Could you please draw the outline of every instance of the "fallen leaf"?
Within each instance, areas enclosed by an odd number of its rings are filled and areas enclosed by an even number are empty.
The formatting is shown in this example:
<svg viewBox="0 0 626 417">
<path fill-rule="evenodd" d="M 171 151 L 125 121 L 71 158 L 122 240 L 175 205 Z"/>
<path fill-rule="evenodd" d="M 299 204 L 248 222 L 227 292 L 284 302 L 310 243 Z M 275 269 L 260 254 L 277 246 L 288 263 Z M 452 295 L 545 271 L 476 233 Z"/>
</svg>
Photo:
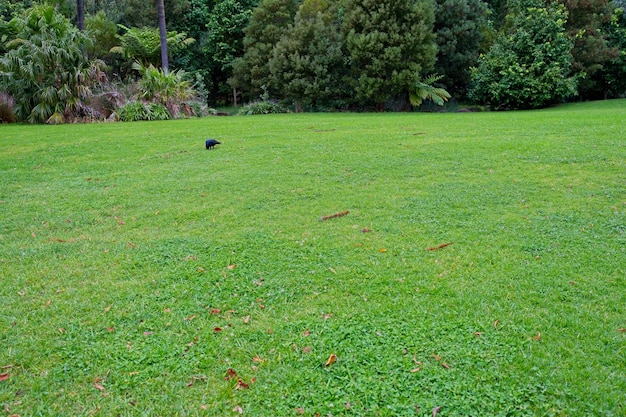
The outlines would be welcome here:
<svg viewBox="0 0 626 417">
<path fill-rule="evenodd" d="M 188 317 L 184 318 L 185 321 L 190 321 L 196 318 L 196 315 L 191 315 Z"/>
<path fill-rule="evenodd" d="M 324 216 L 320 218 L 320 221 L 323 221 L 327 220 L 344 216 L 349 214 L 349 210 L 347 210 L 343 212 L 338 212 L 331 215 Z"/>
<path fill-rule="evenodd" d="M 104 313 L 106 313 L 110 311 L 112 307 L 112 305 L 107 306 L 104 310 Z"/>
<path fill-rule="evenodd" d="M 336 270 L 334 268 L 330 267 L 329 266 L 329 270 L 334 274 L 337 274 Z"/>
<path fill-rule="evenodd" d="M 305 412 L 305 411 L 302 407 L 298 407 L 297 409 L 296 407 L 296 412 L 299 414 L 304 414 Z"/>
<path fill-rule="evenodd" d="M 337 357 L 333 352 L 329 357 L 327 361 L 326 361 L 324 366 L 328 367 L 329 366 L 337 361 Z"/>
<path fill-rule="evenodd" d="M 622 333 L 626 332 L 626 328 L 618 328 L 617 331 Z"/>
<path fill-rule="evenodd" d="M 243 414 L 243 410 L 241 406 L 237 406 L 233 408 L 233 411 L 238 413 L 239 414 Z"/>
<path fill-rule="evenodd" d="M 416 373 L 420 371 L 421 371 L 422 368 L 420 367 L 416 367 L 418 368 L 415 368 L 409 371 L 411 373 Z"/>
<path fill-rule="evenodd" d="M 230 264 L 232 265 L 228 265 L 227 268 L 228 269 L 230 270 L 234 270 L 235 269 L 237 265 L 235 264 Z"/>
<path fill-rule="evenodd" d="M 227 374 L 224 379 L 227 381 L 236 377 L 237 377 L 237 372 L 233 369 L 228 367 Z"/>
<path fill-rule="evenodd" d="M 303 336 L 306 337 L 310 336 L 311 334 L 312 333 L 308 330 L 306 330 L 303 332 Z"/>
<path fill-rule="evenodd" d="M 252 360 L 253 362 L 258 363 L 262 363 L 264 361 L 260 356 L 256 355 L 255 355 Z"/>
<path fill-rule="evenodd" d="M 371 232 L 372 230 L 366 227 L 367 228 L 363 228 L 362 227 L 361 232 L 366 233 Z"/>
<path fill-rule="evenodd" d="M 500 321 L 499 320 L 495 320 L 495 322 L 493 324 L 494 328 L 497 329 L 499 324 L 500 324 Z"/>
<path fill-rule="evenodd" d="M 63 328 L 58 328 L 59 333 L 64 333 L 65 331 L 65 329 Z"/>
<path fill-rule="evenodd" d="M 443 362 L 441 362 L 441 366 L 445 368 L 446 369 L 450 369 L 450 367 L 447 363 Z"/>
<path fill-rule="evenodd" d="M 387 249 L 386 248 L 382 248 L 378 251 L 382 253 L 388 252 L 387 251 Z"/>
<path fill-rule="evenodd" d="M 109 327 L 105 329 L 107 330 L 105 331 L 109 332 L 113 332 L 115 330 L 114 327 Z"/>
<path fill-rule="evenodd" d="M 0 369 L 10 369 L 14 366 L 13 364 L 10 364 L 0 367 Z"/>
<path fill-rule="evenodd" d="M 250 323 L 250 319 L 251 319 L 250 315 L 247 316 L 243 319 L 244 323 L 244 324 L 248 324 Z"/>
<path fill-rule="evenodd" d="M 145 336 L 149 336 L 154 334 L 154 332 L 150 331 L 145 331 L 147 332 L 143 332 L 144 337 Z"/>
<path fill-rule="evenodd" d="M 216 308 L 211 308 L 210 313 L 210 315 L 217 315 L 221 313 L 221 310 Z"/>
<path fill-rule="evenodd" d="M 223 329 L 219 327 L 216 327 L 213 329 L 215 334 L 216 333 L 217 333 L 222 331 Z"/>
<path fill-rule="evenodd" d="M 435 354 L 432 354 L 431 357 L 433 357 L 435 360 L 440 361 L 441 361 L 442 358 L 440 358 L 442 357 Z"/>
<path fill-rule="evenodd" d="M 234 388 L 236 390 L 249 389 L 249 385 L 248 384 L 244 382 L 242 378 L 239 378 Z"/>
<path fill-rule="evenodd" d="M 202 267 L 198 267 L 197 270 L 197 271 L 201 273 L 205 273 L 206 271 L 206 269 Z"/>
<path fill-rule="evenodd" d="M 326 313 L 328 314 L 324 314 L 321 316 L 325 319 L 323 320 L 327 320 L 331 318 L 332 317 L 332 313 Z"/>
<path fill-rule="evenodd" d="M 447 242 L 449 243 L 444 243 L 436 246 L 427 248 L 426 250 L 429 251 L 434 251 L 445 248 L 446 247 L 453 244 L 455 242 Z"/>
<path fill-rule="evenodd" d="M 438 412 L 439 412 L 441 408 L 442 407 L 439 406 L 435 407 L 432 411 L 432 417 L 436 417 Z"/>
<path fill-rule="evenodd" d="M 483 335 L 485 333 L 481 332 L 474 332 L 474 334 L 473 332 L 474 336 L 479 337 Z"/>
<path fill-rule="evenodd" d="M 351 408 L 351 404 L 350 402 L 346 402 L 344 406 L 345 406 L 346 409 L 350 410 Z"/>
<path fill-rule="evenodd" d="M 105 391 L 105 388 L 101 385 L 96 382 L 95 384 L 94 382 L 94 387 L 99 390 L 101 391 Z"/>
<path fill-rule="evenodd" d="M 50 299 L 43 305 L 46 307 L 50 306 L 51 302 L 51 299 Z"/>
<path fill-rule="evenodd" d="M 165 308 L 164 311 L 166 313 L 171 313 L 171 308 Z"/>
<path fill-rule="evenodd" d="M 0 374 L 0 381 L 4 381 L 8 379 L 9 379 L 9 374 L 7 373 L 3 374 Z"/>
<path fill-rule="evenodd" d="M 532 340 L 537 341 L 539 341 L 541 338 L 541 333 L 539 332 L 536 333 L 538 334 L 534 336 L 533 335 Z"/>
<path fill-rule="evenodd" d="M 313 349 L 309 346 L 307 346 L 302 349 L 302 351 L 305 355 L 306 354 L 310 353 L 312 350 Z"/>
</svg>

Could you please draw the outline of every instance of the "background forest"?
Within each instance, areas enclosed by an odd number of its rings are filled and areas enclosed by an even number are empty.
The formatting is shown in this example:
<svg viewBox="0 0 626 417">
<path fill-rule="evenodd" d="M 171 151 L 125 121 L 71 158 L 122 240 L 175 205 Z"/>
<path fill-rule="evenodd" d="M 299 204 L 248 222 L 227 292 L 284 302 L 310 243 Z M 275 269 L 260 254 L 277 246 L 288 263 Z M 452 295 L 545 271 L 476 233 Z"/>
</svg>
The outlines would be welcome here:
<svg viewBox="0 0 626 417">
<path fill-rule="evenodd" d="M 441 104 L 451 96 L 455 102 L 475 103 L 499 110 L 537 108 L 565 101 L 623 97 L 626 92 L 626 20 L 623 0 L 326 0 L 161 0 L 156 2 L 101 0 L 52 0 L 48 2 L 0 0 L 0 121 L 59 122 L 100 119 L 123 120 L 159 119 L 208 114 L 207 106 L 218 107 L 250 103 L 243 112 L 358 110 L 407 110 L 426 104 Z M 157 2 L 164 4 L 168 62 L 163 63 Z"/>
</svg>

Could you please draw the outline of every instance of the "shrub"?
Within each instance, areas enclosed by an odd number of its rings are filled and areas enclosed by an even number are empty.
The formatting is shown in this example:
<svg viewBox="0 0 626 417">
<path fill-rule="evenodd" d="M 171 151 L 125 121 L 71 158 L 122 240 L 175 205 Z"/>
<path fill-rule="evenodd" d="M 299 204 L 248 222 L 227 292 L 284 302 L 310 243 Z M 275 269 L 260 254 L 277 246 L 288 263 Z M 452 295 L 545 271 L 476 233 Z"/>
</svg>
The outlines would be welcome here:
<svg viewBox="0 0 626 417">
<path fill-rule="evenodd" d="M 287 113 L 290 111 L 279 102 L 267 100 L 268 101 L 263 100 L 250 103 L 240 109 L 238 113 L 240 115 L 251 115 L 268 114 Z"/>
<path fill-rule="evenodd" d="M 167 108 L 163 105 L 159 103 L 146 103 L 139 101 L 131 101 L 117 109 L 116 114 L 119 121 L 138 121 L 161 120 L 167 120 L 172 118 L 172 117 Z"/>
<path fill-rule="evenodd" d="M 5 93 L 0 92 L 0 123 L 13 123 L 17 121 L 17 119 L 14 110 L 14 102 L 13 98 L 9 95 Z"/>
</svg>

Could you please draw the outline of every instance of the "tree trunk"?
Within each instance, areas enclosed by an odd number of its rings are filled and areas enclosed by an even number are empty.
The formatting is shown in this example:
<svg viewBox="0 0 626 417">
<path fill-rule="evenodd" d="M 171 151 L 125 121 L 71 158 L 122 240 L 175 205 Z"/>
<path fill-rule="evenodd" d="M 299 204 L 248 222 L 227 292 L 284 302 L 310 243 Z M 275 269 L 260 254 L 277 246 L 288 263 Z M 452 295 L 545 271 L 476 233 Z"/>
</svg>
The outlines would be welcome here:
<svg viewBox="0 0 626 417">
<path fill-rule="evenodd" d="M 77 26 L 80 31 L 84 31 L 85 27 L 84 14 L 84 1 L 82 0 L 77 0 Z"/>
<path fill-rule="evenodd" d="M 168 72 L 169 64 L 168 60 L 167 37 L 165 15 L 164 0 L 157 0 L 157 4 L 159 27 L 160 34 L 161 52 L 162 68 L 165 73 Z"/>
</svg>

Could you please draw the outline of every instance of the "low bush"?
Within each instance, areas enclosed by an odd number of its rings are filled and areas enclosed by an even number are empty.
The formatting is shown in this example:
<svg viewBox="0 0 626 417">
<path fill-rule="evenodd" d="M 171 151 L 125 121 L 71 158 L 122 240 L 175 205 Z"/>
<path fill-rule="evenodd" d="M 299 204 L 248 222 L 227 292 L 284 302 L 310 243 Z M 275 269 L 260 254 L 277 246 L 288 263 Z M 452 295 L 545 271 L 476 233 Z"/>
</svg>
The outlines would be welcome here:
<svg viewBox="0 0 626 417">
<path fill-rule="evenodd" d="M 0 92 L 0 123 L 13 123 L 17 121 L 14 109 L 14 99 L 9 95 L 5 93 Z"/>
<path fill-rule="evenodd" d="M 139 101 L 130 101 L 116 110 L 117 120 L 124 121 L 140 121 L 163 120 L 168 120 L 172 118 L 172 116 L 166 107 L 159 103 L 146 103 Z"/>
</svg>

